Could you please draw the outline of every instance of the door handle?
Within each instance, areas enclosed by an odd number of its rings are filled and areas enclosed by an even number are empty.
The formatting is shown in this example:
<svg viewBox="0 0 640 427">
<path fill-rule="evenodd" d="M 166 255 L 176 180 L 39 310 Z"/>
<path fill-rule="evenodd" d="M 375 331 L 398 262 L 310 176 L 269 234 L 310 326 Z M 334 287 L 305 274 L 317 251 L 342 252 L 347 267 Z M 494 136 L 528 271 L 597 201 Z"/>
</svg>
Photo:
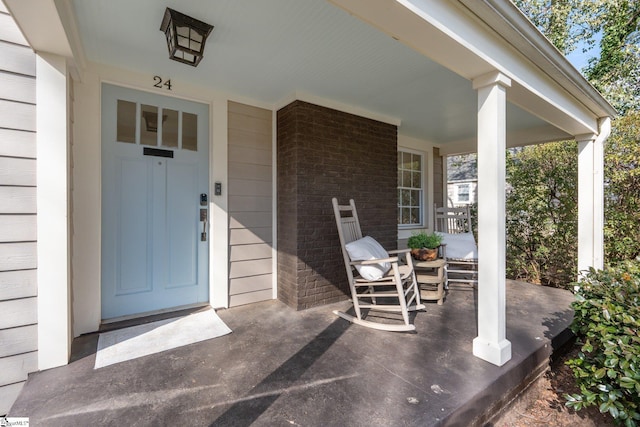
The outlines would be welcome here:
<svg viewBox="0 0 640 427">
<path fill-rule="evenodd" d="M 206 230 L 207 230 L 208 210 L 206 209 L 200 209 L 200 220 L 203 224 L 203 230 L 201 234 L 201 241 L 204 241 L 203 242 L 207 240 L 207 234 Z"/>
</svg>

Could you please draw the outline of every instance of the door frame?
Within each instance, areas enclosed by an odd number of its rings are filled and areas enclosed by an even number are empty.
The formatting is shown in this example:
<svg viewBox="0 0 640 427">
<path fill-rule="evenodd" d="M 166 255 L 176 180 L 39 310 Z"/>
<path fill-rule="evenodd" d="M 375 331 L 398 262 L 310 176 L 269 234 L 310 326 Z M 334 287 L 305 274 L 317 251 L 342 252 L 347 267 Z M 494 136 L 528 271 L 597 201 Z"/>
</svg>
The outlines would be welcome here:
<svg viewBox="0 0 640 427">
<path fill-rule="evenodd" d="M 104 321 L 112 322 L 123 318 L 142 317 L 153 313 L 177 310 L 181 308 L 207 304 L 209 300 L 209 265 L 210 237 L 208 219 L 204 224 L 197 219 L 197 211 L 205 208 L 209 214 L 209 206 L 198 205 L 198 194 L 210 191 L 209 127 L 210 117 L 208 104 L 168 96 L 164 93 L 154 93 L 111 84 L 103 83 L 101 87 L 101 106 L 110 110 L 101 109 L 101 123 L 109 127 L 101 132 L 102 172 L 102 190 L 109 188 L 108 198 L 116 197 L 104 211 L 101 220 L 101 227 L 109 226 L 106 236 L 111 243 L 107 247 L 101 246 L 103 250 L 110 248 L 110 255 L 106 258 L 101 254 L 101 262 L 109 261 L 109 266 L 103 265 L 101 269 L 101 279 L 111 278 L 108 283 L 100 282 L 102 299 L 115 292 L 107 301 L 101 300 L 101 317 L 109 316 Z M 157 186 L 151 182 L 146 191 L 140 187 L 144 212 L 129 212 L 136 217 L 146 217 L 141 237 L 147 239 L 140 249 L 147 256 L 132 264 L 142 266 L 143 282 L 135 281 L 130 283 L 138 283 L 138 290 L 118 290 L 121 277 L 118 271 L 125 266 L 119 262 L 118 247 L 123 244 L 130 248 L 128 240 L 118 229 L 121 222 L 132 224 L 127 218 L 116 219 L 121 206 L 118 200 L 120 176 L 117 171 L 119 165 L 136 163 L 133 169 L 147 181 L 159 172 L 161 187 L 167 184 L 168 173 L 188 174 L 195 185 L 192 206 L 184 199 L 182 190 L 172 194 L 184 200 L 178 205 L 168 205 L 161 201 L 170 196 L 166 191 L 169 187 L 157 194 L 161 199 L 151 198 L 150 190 Z M 143 123 L 139 109 L 145 105 L 198 114 L 201 122 L 198 126 L 198 148 L 196 152 L 176 147 L 146 146 L 140 141 Z M 182 284 L 166 282 L 170 270 L 165 270 L 168 260 L 163 261 L 156 257 L 170 254 L 163 252 L 171 247 L 160 243 L 165 241 L 165 230 L 176 229 L 168 223 L 165 229 L 164 222 L 165 214 L 173 210 L 164 210 L 173 206 L 186 213 L 184 209 L 191 212 L 182 226 L 186 226 L 185 232 L 191 236 L 189 247 L 194 244 L 195 257 L 187 260 L 196 281 L 185 288 Z M 116 109 L 120 98 L 138 106 L 134 117 L 136 141 L 129 143 L 118 143 L 114 127 L 118 118 Z M 172 152 L 171 159 L 149 157 L 141 152 L 149 147 Z M 200 241 L 199 235 L 205 223 L 208 236 L 206 244 Z M 149 209 L 159 212 L 160 223 L 148 219 L 157 217 Z M 162 204 L 154 207 L 148 204 L 154 200 Z M 156 161 L 164 165 L 162 169 L 156 169 Z M 161 226 L 155 233 L 150 226 Z M 102 207 L 105 201 L 104 191 L 101 197 Z M 183 168 L 193 163 L 196 175 L 192 167 Z M 106 242 L 102 233 L 101 245 Z M 122 163 L 117 160 L 129 159 Z M 180 116 L 175 117 L 181 123 Z M 123 189 L 132 187 L 128 184 Z M 175 221 L 167 216 L 168 221 Z"/>
<path fill-rule="evenodd" d="M 73 182 L 73 244 L 73 300 L 72 313 L 65 314 L 65 322 L 72 323 L 73 336 L 98 331 L 101 320 L 101 221 L 101 85 L 105 83 L 146 92 L 168 94 L 165 90 L 153 89 L 153 76 L 89 63 L 82 82 L 74 82 L 73 93 L 73 146 L 74 166 L 71 171 Z M 217 236 L 209 241 L 209 303 L 214 308 L 228 308 L 228 246 L 227 153 L 228 149 L 227 104 L 230 95 L 205 87 L 191 85 L 175 79 L 169 96 L 209 105 L 209 184 L 210 236 Z M 212 191 L 214 182 L 222 182 L 222 196 L 214 196 Z M 258 102 L 250 103 L 267 109 L 273 106 Z"/>
</svg>

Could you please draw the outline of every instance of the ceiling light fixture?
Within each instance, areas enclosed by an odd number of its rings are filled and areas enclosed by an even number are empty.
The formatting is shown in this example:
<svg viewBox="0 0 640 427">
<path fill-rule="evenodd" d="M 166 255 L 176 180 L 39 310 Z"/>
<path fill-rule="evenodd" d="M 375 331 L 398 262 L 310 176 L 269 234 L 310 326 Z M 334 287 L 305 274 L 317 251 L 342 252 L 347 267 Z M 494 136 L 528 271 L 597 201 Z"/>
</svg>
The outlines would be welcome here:
<svg viewBox="0 0 640 427">
<path fill-rule="evenodd" d="M 214 28 L 213 26 L 183 14 L 167 7 L 164 16 L 160 29 L 165 34 L 169 52 L 169 58 L 196 67 L 202 59 L 205 46 L 206 39 Z"/>
</svg>

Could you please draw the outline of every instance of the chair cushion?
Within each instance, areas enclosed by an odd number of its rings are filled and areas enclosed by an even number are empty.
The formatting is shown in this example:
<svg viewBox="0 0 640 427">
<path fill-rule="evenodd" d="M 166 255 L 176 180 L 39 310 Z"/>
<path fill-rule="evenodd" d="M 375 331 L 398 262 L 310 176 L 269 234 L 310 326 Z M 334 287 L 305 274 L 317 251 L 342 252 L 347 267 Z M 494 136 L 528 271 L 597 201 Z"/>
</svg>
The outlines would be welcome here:
<svg viewBox="0 0 640 427">
<path fill-rule="evenodd" d="M 446 244 L 446 254 L 447 258 L 458 259 L 477 259 L 478 255 L 478 249 L 473 234 L 468 232 L 466 233 L 448 233 L 436 232 L 443 237 L 442 244 Z"/>
<path fill-rule="evenodd" d="M 369 236 L 366 236 L 362 238 L 346 244 L 345 246 L 348 254 L 351 261 L 359 261 L 389 258 L 389 254 L 376 240 Z M 384 263 L 365 265 L 357 265 L 356 268 L 361 277 L 368 280 L 377 280 L 383 277 L 391 267 L 390 262 L 382 262 Z"/>
</svg>

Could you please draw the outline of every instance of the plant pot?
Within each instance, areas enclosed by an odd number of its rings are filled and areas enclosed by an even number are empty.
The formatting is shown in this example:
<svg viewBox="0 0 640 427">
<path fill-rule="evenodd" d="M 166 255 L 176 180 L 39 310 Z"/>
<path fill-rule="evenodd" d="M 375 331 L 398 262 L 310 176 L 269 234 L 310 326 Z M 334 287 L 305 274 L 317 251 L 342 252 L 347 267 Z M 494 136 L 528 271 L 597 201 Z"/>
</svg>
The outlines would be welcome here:
<svg viewBox="0 0 640 427">
<path fill-rule="evenodd" d="M 438 254 L 438 248 L 431 249 L 427 248 L 421 248 L 419 249 L 411 249 L 411 254 L 414 259 L 421 261 L 431 261 L 436 259 Z"/>
</svg>

